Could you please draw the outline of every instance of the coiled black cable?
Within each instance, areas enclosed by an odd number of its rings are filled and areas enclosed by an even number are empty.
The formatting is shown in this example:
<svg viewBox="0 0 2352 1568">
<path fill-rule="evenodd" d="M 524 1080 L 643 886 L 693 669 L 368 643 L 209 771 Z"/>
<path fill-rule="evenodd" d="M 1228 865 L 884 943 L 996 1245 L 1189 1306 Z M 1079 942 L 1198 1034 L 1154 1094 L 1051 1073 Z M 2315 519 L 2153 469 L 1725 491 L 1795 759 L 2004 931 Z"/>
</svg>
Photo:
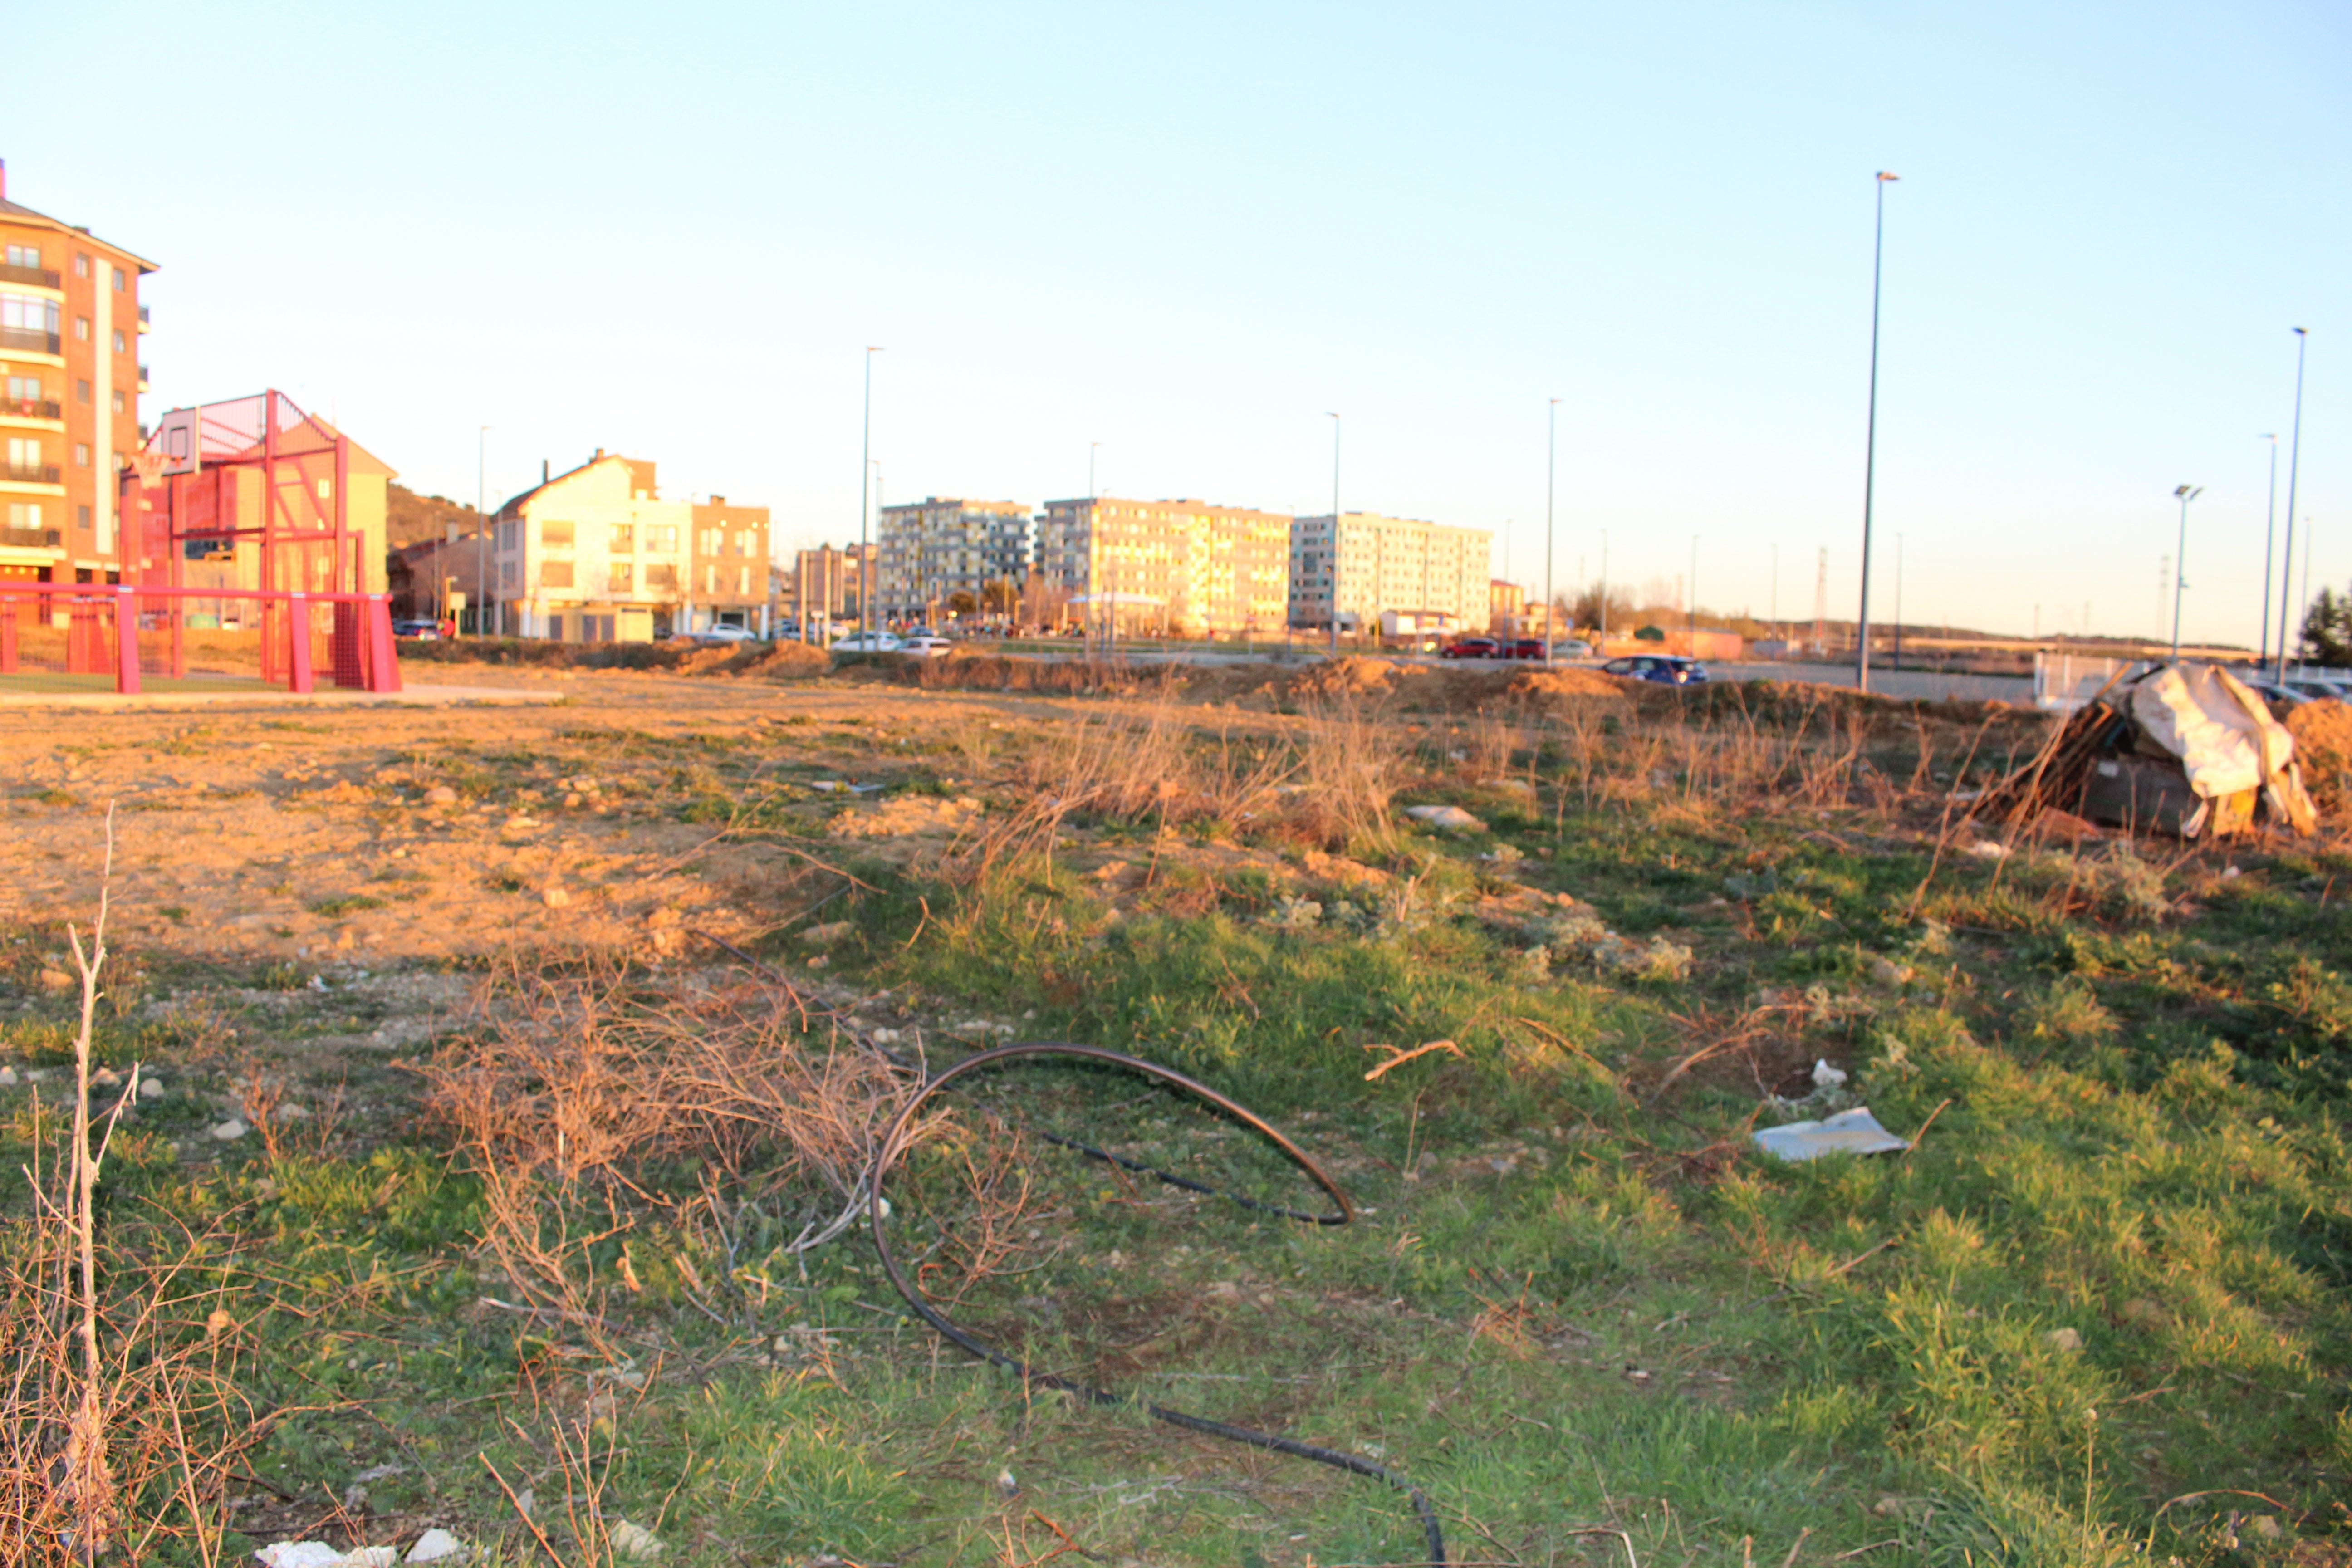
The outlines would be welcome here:
<svg viewBox="0 0 2352 1568">
<path fill-rule="evenodd" d="M 1190 1430 L 1309 1460 L 1382 1481 L 1407 1495 L 1425 1532 L 1429 1564 L 1443 1568 L 1446 1561 L 1440 1523 L 1424 1492 L 1406 1478 L 1364 1457 L 1184 1413 L 1045 1373 L 995 1349 L 958 1327 L 923 1298 L 903 1271 L 885 1231 L 883 1179 L 905 1152 L 907 1133 L 924 1104 L 959 1077 L 998 1063 L 1026 1058 L 1069 1058 L 1115 1065 L 1187 1091 L 1267 1138 L 1334 1200 L 1336 1212 L 1318 1215 L 1260 1203 L 1064 1138 L 1045 1135 L 1058 1144 L 1189 1191 L 1224 1196 L 1245 1206 L 1319 1226 L 1344 1226 L 1353 1219 L 1353 1208 L 1342 1190 L 1313 1160 L 1270 1123 L 1221 1093 L 1173 1069 L 1102 1047 L 1064 1042 L 1020 1042 L 983 1049 L 929 1077 L 887 1127 L 866 1183 L 869 1227 L 880 1260 L 896 1290 L 940 1335 L 967 1352 L 1018 1375 L 1025 1385 L 1055 1389 L 1099 1405 L 1138 1404 L 1153 1418 Z"/>
</svg>

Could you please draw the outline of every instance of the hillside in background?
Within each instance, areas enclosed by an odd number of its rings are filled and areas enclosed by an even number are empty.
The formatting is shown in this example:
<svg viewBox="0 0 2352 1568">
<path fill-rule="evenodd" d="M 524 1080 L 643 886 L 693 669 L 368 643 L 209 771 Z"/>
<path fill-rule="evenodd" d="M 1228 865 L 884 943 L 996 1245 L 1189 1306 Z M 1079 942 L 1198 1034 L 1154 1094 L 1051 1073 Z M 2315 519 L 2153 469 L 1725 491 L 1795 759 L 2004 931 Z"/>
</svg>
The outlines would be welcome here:
<svg viewBox="0 0 2352 1568">
<path fill-rule="evenodd" d="M 396 549 L 408 544 L 446 536 L 453 524 L 460 536 L 475 531 L 477 514 L 474 508 L 436 495 L 420 495 L 394 482 L 387 485 L 387 547 Z"/>
</svg>

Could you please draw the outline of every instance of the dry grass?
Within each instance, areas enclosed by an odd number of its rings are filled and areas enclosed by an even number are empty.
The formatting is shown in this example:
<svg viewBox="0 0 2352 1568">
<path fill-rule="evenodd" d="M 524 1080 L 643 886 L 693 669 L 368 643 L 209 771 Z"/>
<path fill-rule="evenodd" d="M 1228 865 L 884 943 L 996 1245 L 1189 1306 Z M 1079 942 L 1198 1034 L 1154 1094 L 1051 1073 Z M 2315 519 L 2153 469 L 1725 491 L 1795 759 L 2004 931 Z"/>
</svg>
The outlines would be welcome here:
<svg viewBox="0 0 2352 1568">
<path fill-rule="evenodd" d="M 916 1080 L 785 985 L 760 985 L 719 995 L 645 992 L 614 971 L 565 978 L 511 966 L 484 988 L 476 1038 L 451 1044 L 417 1068 L 428 1083 L 428 1103 L 486 1188 L 485 1243 L 528 1306 L 592 1331 L 605 1326 L 601 1305 L 615 1284 L 637 1288 L 625 1237 L 656 1215 L 691 1233 L 733 1234 L 756 1205 L 790 1202 L 803 1216 L 790 1252 L 822 1245 L 854 1223 L 877 1137 Z M 713 1317 L 712 1289 L 688 1260 L 675 1259 L 685 1292 Z M 600 1243 L 624 1237 L 616 1261 L 600 1270 L 592 1259 Z M 696 1185 L 663 1184 L 653 1173 L 692 1167 Z"/>
<path fill-rule="evenodd" d="M 11 1563 L 89 1563 L 101 1556 L 133 1563 L 159 1557 L 210 1564 L 222 1560 L 224 1479 L 266 1433 L 266 1424 L 237 1392 L 236 1305 L 196 1259 L 221 1251 L 222 1236 L 178 1233 L 176 1246 L 118 1246 L 101 1222 L 97 1191 L 120 1117 L 139 1093 L 136 1066 L 102 1117 L 93 1112 L 92 1033 L 107 958 L 108 897 L 104 891 L 87 946 L 79 929 L 69 933 L 81 991 L 72 1098 L 61 1113 L 34 1099 L 28 1210 L 0 1220 L 0 1559 Z"/>
</svg>

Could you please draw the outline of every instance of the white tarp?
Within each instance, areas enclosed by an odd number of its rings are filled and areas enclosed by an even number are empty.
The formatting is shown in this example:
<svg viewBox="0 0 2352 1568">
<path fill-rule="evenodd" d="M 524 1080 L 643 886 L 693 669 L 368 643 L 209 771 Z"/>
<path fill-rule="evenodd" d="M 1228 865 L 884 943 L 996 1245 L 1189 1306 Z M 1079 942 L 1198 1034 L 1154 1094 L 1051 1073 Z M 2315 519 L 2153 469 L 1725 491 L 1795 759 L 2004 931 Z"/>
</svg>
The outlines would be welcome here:
<svg viewBox="0 0 2352 1568">
<path fill-rule="evenodd" d="M 2149 676 L 2132 689 L 2132 716 L 2143 732 L 2179 760 L 2194 793 L 2204 798 L 2227 795 L 2262 787 L 2293 761 L 2293 738 L 2284 727 L 2272 719 L 2263 701 L 2226 671 L 2207 664 L 2172 664 Z"/>
<path fill-rule="evenodd" d="M 1863 1154 L 1906 1150 L 1910 1142 L 1886 1131 L 1866 1108 L 1855 1108 L 1819 1121 L 1804 1121 L 1754 1131 L 1754 1142 L 1766 1152 L 1788 1162 L 1805 1162 L 1833 1152 Z"/>
</svg>

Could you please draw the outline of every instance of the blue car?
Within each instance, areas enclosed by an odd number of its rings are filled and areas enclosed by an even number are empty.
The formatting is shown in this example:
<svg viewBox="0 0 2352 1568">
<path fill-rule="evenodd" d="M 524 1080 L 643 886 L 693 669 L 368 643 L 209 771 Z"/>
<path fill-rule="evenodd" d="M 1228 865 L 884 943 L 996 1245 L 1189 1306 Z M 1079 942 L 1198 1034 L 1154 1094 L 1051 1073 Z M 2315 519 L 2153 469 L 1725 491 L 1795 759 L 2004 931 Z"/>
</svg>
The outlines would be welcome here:
<svg viewBox="0 0 2352 1568">
<path fill-rule="evenodd" d="M 1710 678 L 1704 666 L 1695 659 L 1675 656 L 1637 656 L 1611 660 L 1601 667 L 1604 673 L 1666 684 L 1683 685 L 1706 683 Z"/>
</svg>

